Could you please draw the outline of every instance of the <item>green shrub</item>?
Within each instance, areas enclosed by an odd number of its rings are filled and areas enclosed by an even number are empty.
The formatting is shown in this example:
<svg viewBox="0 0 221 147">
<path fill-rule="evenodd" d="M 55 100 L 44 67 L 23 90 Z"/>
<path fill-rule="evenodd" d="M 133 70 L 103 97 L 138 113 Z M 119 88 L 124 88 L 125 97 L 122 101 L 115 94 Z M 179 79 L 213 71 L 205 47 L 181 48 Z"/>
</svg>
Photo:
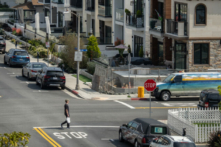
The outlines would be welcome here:
<svg viewBox="0 0 221 147">
<path fill-rule="evenodd" d="M 130 15 L 132 13 L 127 9 L 125 9 L 125 11 L 126 15 Z"/>
<path fill-rule="evenodd" d="M 87 71 L 91 74 L 93 75 L 95 71 L 95 66 L 97 65 L 93 62 L 88 62 L 87 65 Z"/>
<path fill-rule="evenodd" d="M 209 142 L 208 140 L 209 147 L 220 147 L 221 145 L 221 131 L 215 131 L 217 132 L 212 132 L 209 137 Z"/>
<path fill-rule="evenodd" d="M 137 18 L 142 17 L 142 13 L 139 9 L 136 13 L 136 16 L 139 17 Z"/>
<path fill-rule="evenodd" d="M 28 40 L 28 43 L 36 47 L 37 47 L 41 45 L 41 46 L 45 46 L 45 44 L 40 41 L 42 40 L 38 39 L 31 39 L 33 40 Z"/>
<path fill-rule="evenodd" d="M 11 42 L 14 43 L 17 41 L 14 39 L 12 39 Z"/>
<path fill-rule="evenodd" d="M 102 55 L 101 54 L 100 50 L 98 46 L 97 39 L 95 36 L 91 35 L 88 40 L 87 50 L 87 54 L 88 58 L 98 58 Z"/>
<path fill-rule="evenodd" d="M 15 35 L 17 34 L 16 31 L 13 31 L 12 34 Z"/>
</svg>

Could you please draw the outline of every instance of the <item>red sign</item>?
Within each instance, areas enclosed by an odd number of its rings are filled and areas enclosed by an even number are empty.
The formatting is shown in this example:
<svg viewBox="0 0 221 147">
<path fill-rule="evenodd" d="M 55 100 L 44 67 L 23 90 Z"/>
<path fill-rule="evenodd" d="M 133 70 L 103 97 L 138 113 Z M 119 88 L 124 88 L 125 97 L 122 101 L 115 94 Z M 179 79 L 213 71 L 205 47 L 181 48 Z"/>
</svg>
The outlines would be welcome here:
<svg viewBox="0 0 221 147">
<path fill-rule="evenodd" d="M 156 88 L 156 82 L 154 80 L 150 79 L 148 79 L 144 84 L 144 88 L 148 91 L 154 91 Z"/>
</svg>

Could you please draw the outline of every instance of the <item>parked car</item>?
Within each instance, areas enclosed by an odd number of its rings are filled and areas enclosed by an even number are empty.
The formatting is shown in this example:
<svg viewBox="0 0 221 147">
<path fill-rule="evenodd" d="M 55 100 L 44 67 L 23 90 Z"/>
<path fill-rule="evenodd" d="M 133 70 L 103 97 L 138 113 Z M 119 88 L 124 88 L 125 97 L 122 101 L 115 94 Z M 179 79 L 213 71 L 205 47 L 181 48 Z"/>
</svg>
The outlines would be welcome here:
<svg viewBox="0 0 221 147">
<path fill-rule="evenodd" d="M 9 66 L 18 65 L 25 65 L 30 62 L 30 58 L 27 52 L 28 51 L 17 49 L 11 49 L 8 51 L 9 52 L 5 54 L 4 59 L 4 64 L 8 64 Z"/>
<path fill-rule="evenodd" d="M 23 66 L 22 71 L 22 75 L 23 77 L 27 77 L 29 79 L 27 80 L 34 79 L 35 79 L 38 71 L 42 69 L 43 67 L 47 67 L 48 66 L 44 63 L 38 62 L 31 62 Z"/>
<path fill-rule="evenodd" d="M 65 87 L 66 79 L 63 72 L 61 68 L 53 67 L 44 67 L 39 71 L 38 72 L 36 78 L 36 84 L 39 85 L 39 84 L 41 85 L 41 89 L 43 89 L 48 86 L 62 87 L 60 88 L 64 89 Z"/>
<path fill-rule="evenodd" d="M 221 85 L 221 73 L 217 72 L 188 72 L 186 73 L 174 73 L 168 76 L 163 82 L 157 83 L 156 89 L 150 94 L 153 96 L 155 96 L 156 99 L 166 101 L 170 100 L 171 96 L 199 96 L 202 90 L 207 89 L 217 89 L 218 86 Z"/>
<path fill-rule="evenodd" d="M 151 142 L 150 147 L 196 147 L 195 143 L 189 138 L 184 136 L 173 136 L 165 135 L 163 136 L 162 136 L 158 138 L 156 138 Z"/>
<path fill-rule="evenodd" d="M 135 147 L 149 147 L 150 144 L 153 138 L 158 137 L 164 135 L 170 135 L 170 131 L 168 126 L 156 120 L 148 118 L 137 118 L 127 123 L 129 124 L 122 124 L 124 125 L 120 126 L 119 133 L 119 139 L 122 143 L 124 140 L 130 142 L 132 145 L 133 143 Z"/>
<path fill-rule="evenodd" d="M 4 38 L 1 36 L 0 37 L 0 51 L 3 55 L 5 53 L 6 45 Z"/>
<path fill-rule="evenodd" d="M 210 89 L 206 90 L 204 90 L 200 93 L 199 104 L 198 103 L 198 108 L 203 108 L 214 107 L 218 107 L 218 105 L 221 100 L 221 96 L 219 94 L 218 90 Z"/>
<path fill-rule="evenodd" d="M 140 64 L 148 65 L 152 65 L 152 61 L 148 58 L 132 57 L 131 60 L 131 64 L 134 65 L 142 65 Z"/>
</svg>

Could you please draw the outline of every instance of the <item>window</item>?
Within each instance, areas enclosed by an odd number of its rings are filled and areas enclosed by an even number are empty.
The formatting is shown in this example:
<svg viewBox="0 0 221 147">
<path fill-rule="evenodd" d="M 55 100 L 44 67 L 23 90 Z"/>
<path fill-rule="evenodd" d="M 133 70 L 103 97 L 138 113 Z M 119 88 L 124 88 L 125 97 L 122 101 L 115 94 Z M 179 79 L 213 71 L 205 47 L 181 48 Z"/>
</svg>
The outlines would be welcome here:
<svg viewBox="0 0 221 147">
<path fill-rule="evenodd" d="M 138 124 L 134 122 L 131 127 L 132 130 L 136 130 L 138 126 Z"/>
<path fill-rule="evenodd" d="M 200 44 L 196 43 L 198 44 L 194 44 L 194 64 L 209 64 L 209 44 Z"/>
<path fill-rule="evenodd" d="M 196 13 L 195 11 L 196 15 L 195 13 L 196 19 L 195 17 L 196 21 L 195 19 L 197 25 L 198 24 L 206 24 L 206 9 L 205 5 L 201 4 L 200 4 L 196 6 Z"/>
<path fill-rule="evenodd" d="M 187 21 L 187 4 L 179 3 L 175 3 L 175 21 Z"/>
<path fill-rule="evenodd" d="M 182 82 L 182 75 L 177 75 L 174 79 L 175 82 L 177 83 Z"/>
<path fill-rule="evenodd" d="M 167 128 L 165 127 L 163 127 L 151 126 L 151 134 L 161 134 L 162 135 L 167 134 Z"/>
</svg>

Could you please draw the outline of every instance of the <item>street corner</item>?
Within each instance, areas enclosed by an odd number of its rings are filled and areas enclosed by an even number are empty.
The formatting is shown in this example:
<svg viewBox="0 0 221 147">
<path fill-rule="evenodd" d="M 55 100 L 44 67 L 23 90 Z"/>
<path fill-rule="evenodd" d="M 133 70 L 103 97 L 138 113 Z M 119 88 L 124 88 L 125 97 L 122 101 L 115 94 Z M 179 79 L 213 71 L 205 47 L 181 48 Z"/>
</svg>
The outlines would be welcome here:
<svg viewBox="0 0 221 147">
<path fill-rule="evenodd" d="M 69 126 L 71 127 L 67 129 L 65 125 L 63 129 L 59 126 L 49 126 L 47 127 L 34 127 L 34 130 L 45 140 L 50 144 L 55 147 L 68 146 L 87 146 L 94 147 L 103 146 L 112 147 L 113 143 L 114 145 L 118 144 L 117 145 L 121 144 L 118 139 L 118 132 L 119 126 Z M 124 147 L 123 143 L 121 146 Z"/>
</svg>

